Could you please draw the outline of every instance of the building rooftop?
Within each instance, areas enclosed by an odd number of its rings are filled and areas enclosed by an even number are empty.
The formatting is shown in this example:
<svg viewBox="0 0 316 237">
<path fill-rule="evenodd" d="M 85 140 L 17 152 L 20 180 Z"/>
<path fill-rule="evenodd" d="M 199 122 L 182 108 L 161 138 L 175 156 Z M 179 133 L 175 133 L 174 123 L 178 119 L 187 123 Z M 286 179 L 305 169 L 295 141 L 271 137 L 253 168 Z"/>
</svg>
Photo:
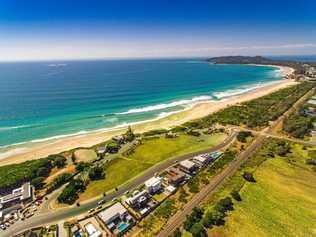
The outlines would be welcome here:
<svg viewBox="0 0 316 237">
<path fill-rule="evenodd" d="M 191 169 L 197 166 L 196 165 L 196 164 L 191 161 L 187 160 L 183 160 L 185 161 L 181 161 L 180 164 L 181 166 L 187 169 Z"/>
<path fill-rule="evenodd" d="M 316 105 L 316 100 L 315 99 L 311 99 L 306 102 L 309 104 Z"/>
<path fill-rule="evenodd" d="M 12 191 L 10 194 L 0 197 L 0 204 L 4 204 L 15 200 L 19 200 L 22 201 L 31 197 L 32 193 L 31 192 L 31 187 L 29 182 L 27 182 L 20 187 L 16 189 L 12 190 Z"/>
<path fill-rule="evenodd" d="M 145 182 L 145 186 L 148 187 L 159 185 L 161 183 L 162 179 L 161 177 L 153 177 L 151 178 Z"/>
<path fill-rule="evenodd" d="M 110 219 L 117 215 L 122 215 L 126 213 L 127 211 L 124 206 L 120 203 L 118 202 L 105 210 L 99 213 L 98 215 L 104 222 L 108 222 Z"/>
</svg>

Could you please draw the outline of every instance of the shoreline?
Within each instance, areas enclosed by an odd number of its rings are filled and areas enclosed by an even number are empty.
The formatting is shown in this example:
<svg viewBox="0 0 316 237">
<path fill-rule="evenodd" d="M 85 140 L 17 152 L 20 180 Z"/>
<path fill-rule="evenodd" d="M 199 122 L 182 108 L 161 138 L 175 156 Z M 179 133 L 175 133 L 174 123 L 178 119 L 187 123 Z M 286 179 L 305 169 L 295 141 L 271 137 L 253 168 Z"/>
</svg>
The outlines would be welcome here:
<svg viewBox="0 0 316 237">
<path fill-rule="evenodd" d="M 175 112 L 165 117 L 152 119 L 151 120 L 136 122 L 130 124 L 136 133 L 140 133 L 154 129 L 169 128 L 180 125 L 186 122 L 206 116 L 228 106 L 254 99 L 265 95 L 288 86 L 296 84 L 293 80 L 285 79 L 286 77 L 294 72 L 294 68 L 272 65 L 270 66 L 277 67 L 282 72 L 283 80 L 272 82 L 254 88 L 239 94 L 224 98 L 218 101 L 202 101 L 180 111 Z M 125 124 L 113 128 L 105 129 L 100 129 L 86 134 L 70 135 L 59 138 L 54 140 L 50 140 L 32 144 L 31 142 L 19 145 L 11 145 L 12 149 L 5 151 L 0 154 L 0 166 L 6 165 L 14 163 L 19 163 L 28 160 L 43 158 L 51 154 L 56 154 L 65 151 L 80 147 L 89 147 L 105 141 L 116 135 L 122 134 L 126 129 L 129 124 L 123 125 Z M 255 65 L 258 66 L 269 66 L 271 65 Z"/>
</svg>

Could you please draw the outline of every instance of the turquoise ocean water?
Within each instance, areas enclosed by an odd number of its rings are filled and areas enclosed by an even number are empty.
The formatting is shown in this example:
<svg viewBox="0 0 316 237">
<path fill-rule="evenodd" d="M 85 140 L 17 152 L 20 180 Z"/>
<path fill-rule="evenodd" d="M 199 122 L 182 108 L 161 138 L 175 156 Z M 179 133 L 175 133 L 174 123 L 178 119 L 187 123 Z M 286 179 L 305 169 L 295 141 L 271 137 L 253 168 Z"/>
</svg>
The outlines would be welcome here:
<svg viewBox="0 0 316 237">
<path fill-rule="evenodd" d="M 7 149 L 13 144 L 22 144 L 28 142 L 44 141 L 76 134 L 82 134 L 101 129 L 111 128 L 131 123 L 163 117 L 176 111 L 182 110 L 195 103 L 210 100 L 220 100 L 238 94 L 266 83 L 270 83 L 281 79 L 282 75 L 278 69 L 271 67 L 263 67 L 239 65 L 211 65 L 202 60 L 175 59 L 161 60 L 123 60 L 48 62 L 0 63 L 0 149 Z"/>
</svg>

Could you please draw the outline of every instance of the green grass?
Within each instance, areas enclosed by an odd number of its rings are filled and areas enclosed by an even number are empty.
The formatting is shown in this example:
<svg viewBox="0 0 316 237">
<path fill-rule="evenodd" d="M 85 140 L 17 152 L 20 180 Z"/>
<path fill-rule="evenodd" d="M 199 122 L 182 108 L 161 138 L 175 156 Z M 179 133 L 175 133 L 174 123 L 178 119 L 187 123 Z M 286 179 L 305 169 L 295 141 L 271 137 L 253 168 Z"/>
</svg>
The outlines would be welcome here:
<svg viewBox="0 0 316 237">
<path fill-rule="evenodd" d="M 236 202 L 234 206 L 235 210 L 231 212 L 226 219 L 226 223 L 224 227 L 218 227 L 211 230 L 209 234 L 219 236 L 282 236 L 286 237 L 293 236 L 297 237 L 316 236 L 316 174 L 305 162 L 308 157 L 308 151 L 303 149 L 301 145 L 296 144 L 292 146 L 292 154 L 285 158 L 280 157 L 267 159 L 256 169 L 254 175 L 257 183 L 246 183 L 242 188 L 240 192 L 242 198 L 242 202 Z"/>
<path fill-rule="evenodd" d="M 220 134 L 207 135 L 203 135 L 199 137 L 195 137 L 187 135 L 182 135 L 176 138 L 168 139 L 163 136 L 157 139 L 147 140 L 143 141 L 143 144 L 139 146 L 135 149 L 135 152 L 128 156 L 116 158 L 107 163 L 105 167 L 105 179 L 90 182 L 85 192 L 80 195 L 80 200 L 86 200 L 102 194 L 132 179 L 154 165 L 167 159 L 178 156 L 206 149 L 213 147 L 221 142 L 226 138 L 226 134 L 218 133 Z"/>
<path fill-rule="evenodd" d="M 157 139 L 155 139 L 144 141 L 144 144 L 136 148 L 134 153 L 128 156 L 127 158 L 144 162 L 152 164 L 155 164 L 167 159 L 178 156 L 201 150 L 205 149 L 210 148 L 218 144 L 226 138 L 226 135 L 222 133 L 211 135 L 204 135 L 197 137 L 186 135 L 182 135 L 176 138 L 170 138 L 168 139 L 163 136 Z"/>
</svg>

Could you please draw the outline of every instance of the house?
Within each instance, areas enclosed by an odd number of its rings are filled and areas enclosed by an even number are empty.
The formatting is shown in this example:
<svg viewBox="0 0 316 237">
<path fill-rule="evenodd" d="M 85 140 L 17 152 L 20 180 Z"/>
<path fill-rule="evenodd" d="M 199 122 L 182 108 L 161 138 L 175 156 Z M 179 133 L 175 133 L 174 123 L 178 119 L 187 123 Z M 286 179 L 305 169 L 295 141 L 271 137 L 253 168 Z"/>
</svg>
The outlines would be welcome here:
<svg viewBox="0 0 316 237">
<path fill-rule="evenodd" d="M 154 194 L 158 192 L 162 189 L 162 178 L 160 177 L 153 177 L 151 178 L 145 182 L 145 185 L 147 190 L 150 194 Z"/>
<path fill-rule="evenodd" d="M 122 135 L 119 135 L 115 136 L 111 139 L 121 145 L 122 144 L 124 144 L 125 140 L 124 136 Z"/>
<path fill-rule="evenodd" d="M 110 207 L 105 210 L 98 213 L 98 216 L 101 220 L 106 226 L 109 230 L 109 231 L 117 236 L 119 236 L 126 232 L 131 226 L 133 223 L 134 225 L 134 220 L 129 214 L 125 207 L 120 203 L 116 203 Z"/>
<path fill-rule="evenodd" d="M 99 147 L 98 146 L 97 151 L 98 156 L 103 156 L 106 152 L 106 147 Z"/>
<path fill-rule="evenodd" d="M 186 173 L 191 174 L 195 174 L 198 168 L 198 166 L 193 162 L 189 160 L 184 160 L 179 163 L 179 169 Z"/>
<path fill-rule="evenodd" d="M 316 100 L 312 99 L 311 99 L 306 102 L 311 105 L 316 105 Z"/>
<path fill-rule="evenodd" d="M 133 208 L 140 209 L 146 206 L 146 205 L 150 200 L 150 195 L 148 191 L 147 190 L 139 191 L 137 190 L 133 193 L 132 197 L 128 198 L 127 198 L 125 202 L 129 205 L 133 207 Z"/>
<path fill-rule="evenodd" d="M 168 183 L 173 186 L 178 186 L 183 182 L 184 182 L 186 177 L 185 173 L 180 170 L 176 168 L 171 167 L 173 168 L 169 169 L 168 174 Z"/>
<path fill-rule="evenodd" d="M 102 236 L 102 234 L 100 230 L 97 230 L 95 226 L 90 222 L 85 225 L 84 226 L 85 230 L 87 233 L 89 237 L 98 237 Z"/>
<path fill-rule="evenodd" d="M 0 219 L 5 215 L 11 211 L 22 208 L 22 205 L 32 200 L 32 191 L 31 186 L 29 182 L 26 183 L 24 183 L 21 187 L 14 189 L 8 194 L 0 197 Z"/>
<path fill-rule="evenodd" d="M 210 155 L 206 153 L 207 154 L 201 154 L 197 156 L 193 157 L 192 161 L 197 164 L 197 165 L 201 167 L 202 166 L 206 165 L 212 161 L 212 159 Z"/>
</svg>

